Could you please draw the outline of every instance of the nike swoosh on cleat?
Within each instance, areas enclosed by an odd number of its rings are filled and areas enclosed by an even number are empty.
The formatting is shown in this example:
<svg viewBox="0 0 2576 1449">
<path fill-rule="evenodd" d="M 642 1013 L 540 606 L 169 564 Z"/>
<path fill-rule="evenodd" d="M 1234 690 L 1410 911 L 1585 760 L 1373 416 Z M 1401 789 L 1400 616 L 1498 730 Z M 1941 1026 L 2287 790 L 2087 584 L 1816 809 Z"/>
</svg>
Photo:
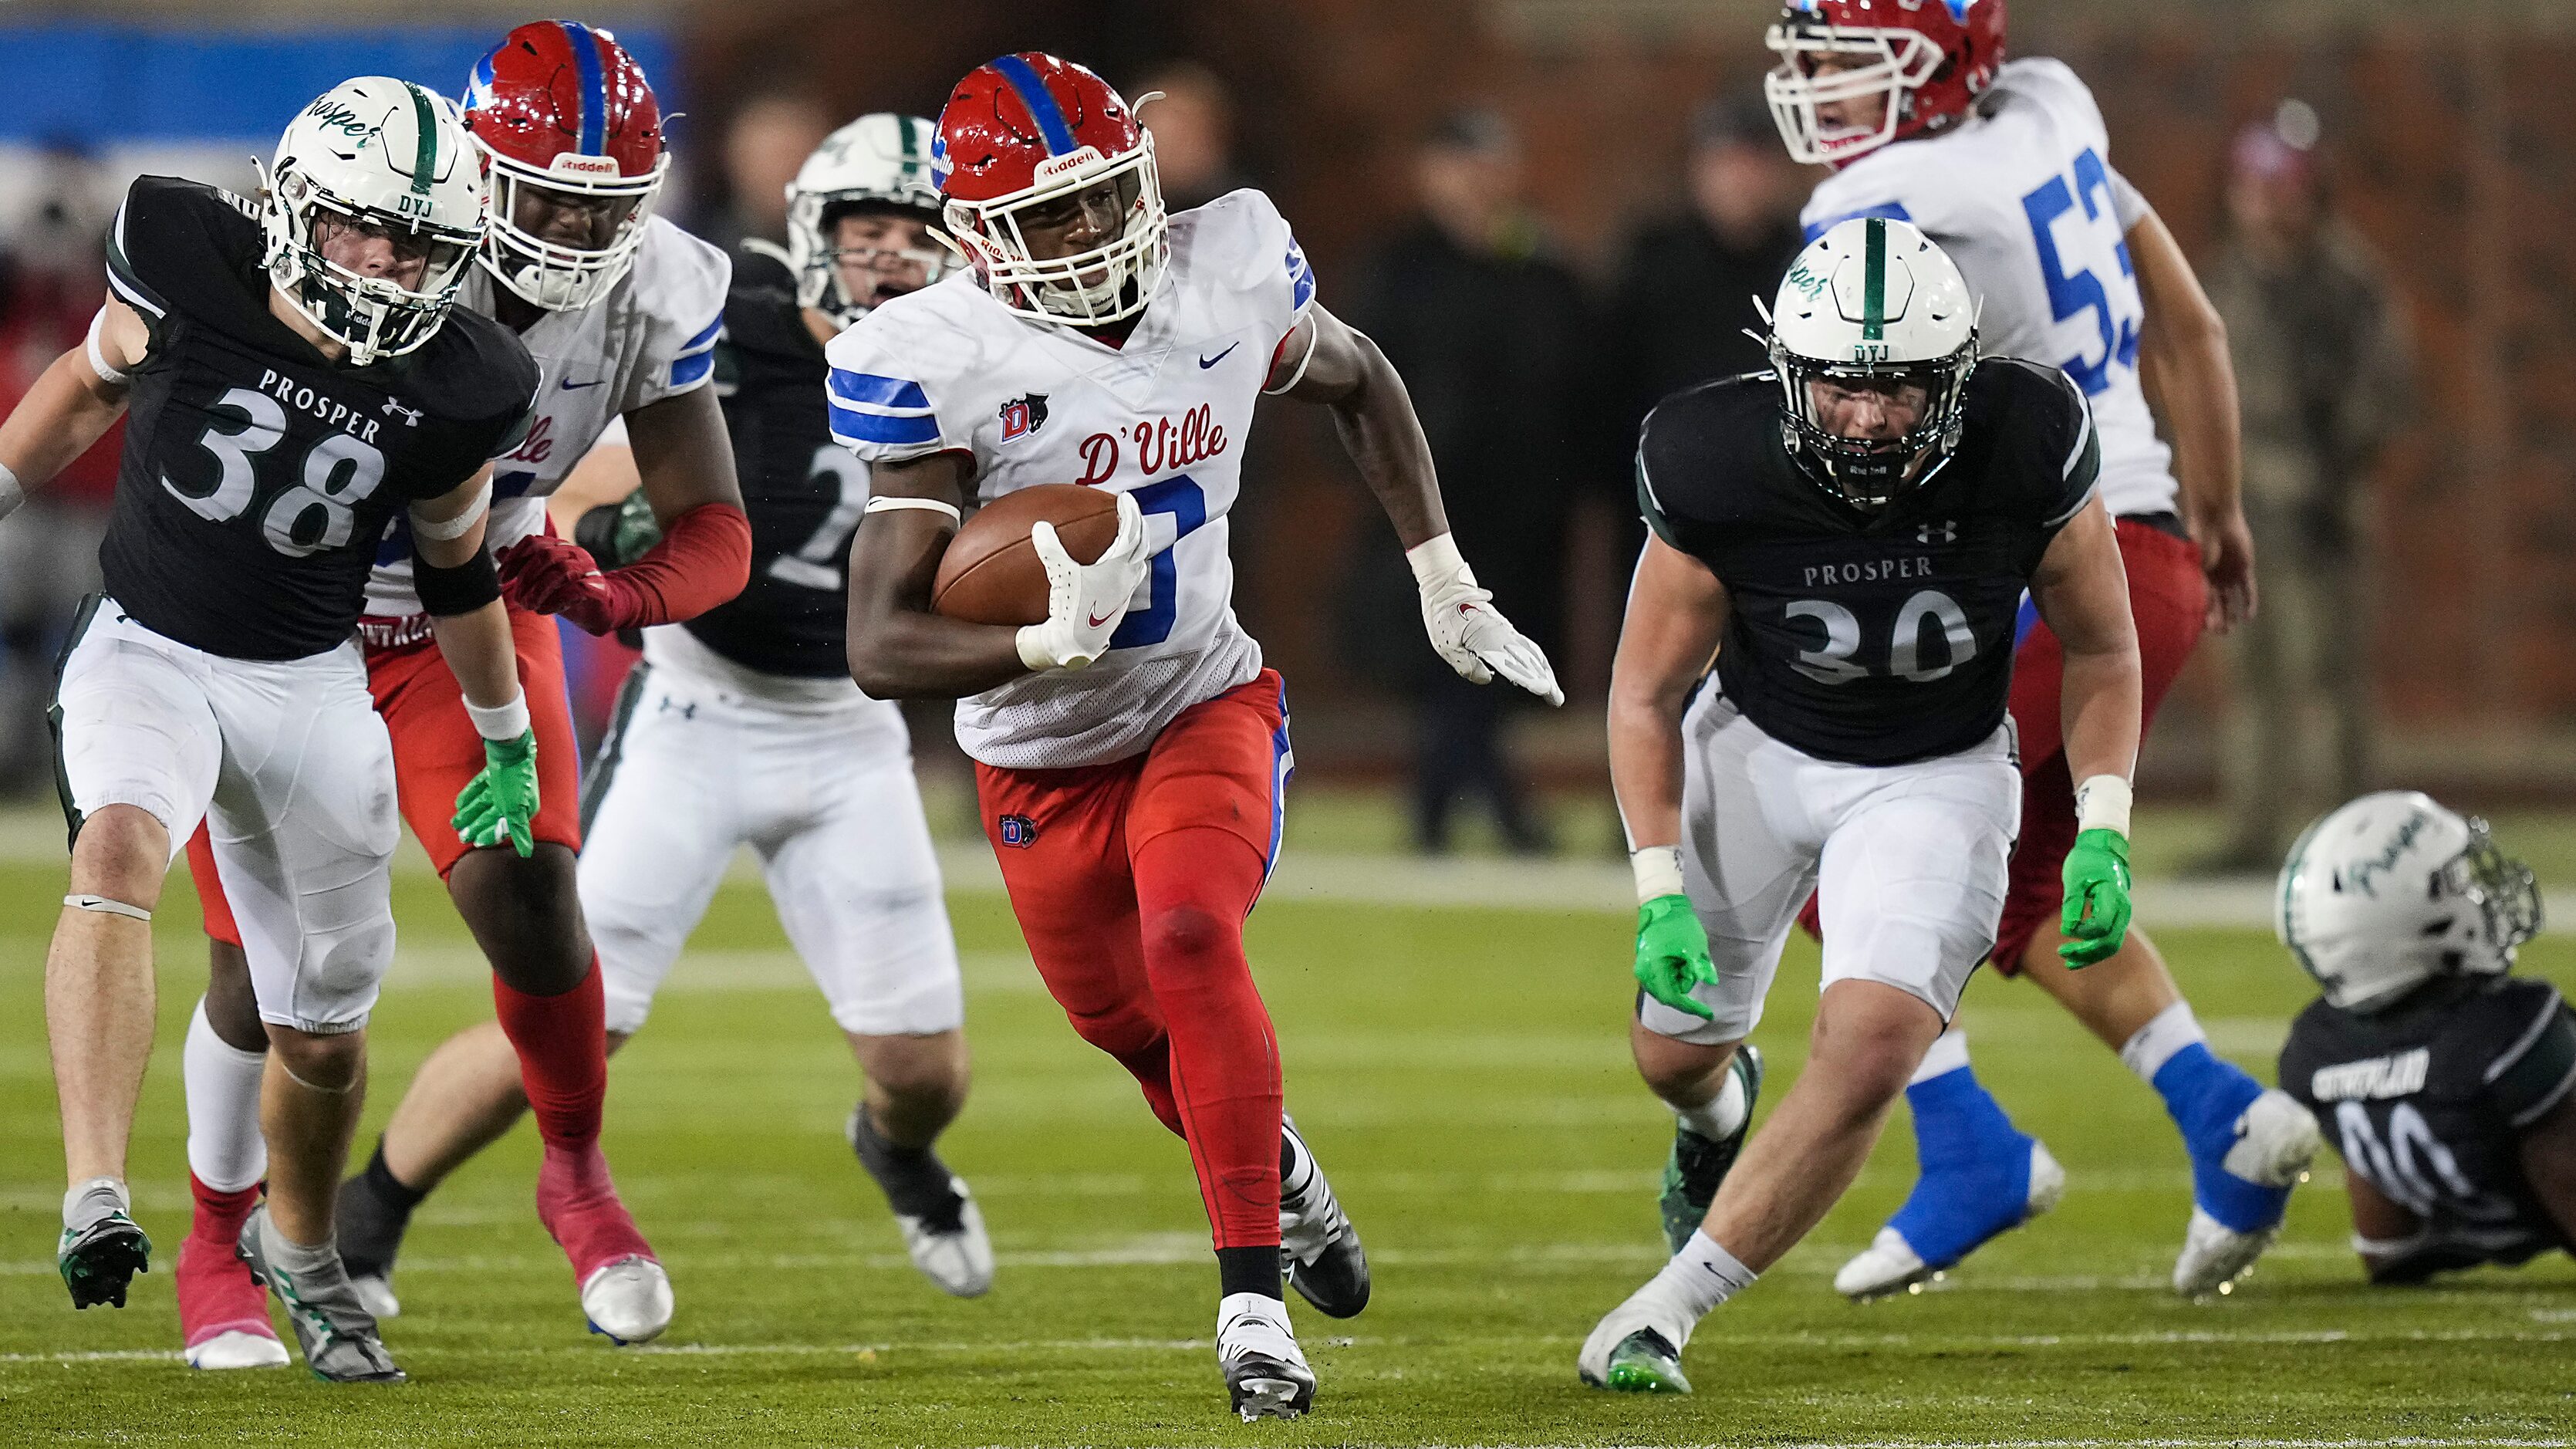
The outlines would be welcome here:
<svg viewBox="0 0 2576 1449">
<path fill-rule="evenodd" d="M 1198 360 L 1198 364 L 1203 370 L 1211 368 L 1221 361 L 1240 345 L 1238 341 L 1212 357 L 1202 357 Z"/>
</svg>

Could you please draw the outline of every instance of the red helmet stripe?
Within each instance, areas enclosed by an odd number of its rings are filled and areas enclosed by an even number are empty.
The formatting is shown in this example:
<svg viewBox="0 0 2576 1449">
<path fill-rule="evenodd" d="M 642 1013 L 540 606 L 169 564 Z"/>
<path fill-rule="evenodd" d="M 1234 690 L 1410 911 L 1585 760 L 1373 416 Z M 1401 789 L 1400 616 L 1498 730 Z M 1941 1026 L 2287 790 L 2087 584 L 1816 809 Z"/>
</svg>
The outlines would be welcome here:
<svg viewBox="0 0 2576 1449">
<path fill-rule="evenodd" d="M 1080 148 L 1059 105 L 1047 90 L 1036 70 L 1017 54 L 998 57 L 991 65 L 1006 81 L 1035 121 L 1052 156 L 1063 156 Z"/>
<path fill-rule="evenodd" d="M 580 118 L 577 129 L 579 152 L 590 155 L 604 154 L 605 130 L 608 106 L 602 59 L 596 37 L 587 26 L 577 22 L 559 22 L 567 37 L 577 71 Z"/>
</svg>

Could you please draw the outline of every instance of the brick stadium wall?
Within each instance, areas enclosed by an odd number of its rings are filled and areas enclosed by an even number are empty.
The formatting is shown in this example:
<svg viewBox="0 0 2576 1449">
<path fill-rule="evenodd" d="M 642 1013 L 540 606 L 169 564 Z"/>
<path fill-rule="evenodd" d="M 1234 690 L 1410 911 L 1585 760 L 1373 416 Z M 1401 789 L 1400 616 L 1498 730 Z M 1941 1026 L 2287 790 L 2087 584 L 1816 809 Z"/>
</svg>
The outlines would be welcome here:
<svg viewBox="0 0 2576 1449">
<path fill-rule="evenodd" d="M 2377 615 L 2379 694 L 2392 725 L 2419 737 L 2514 737 L 2576 726 L 2576 357 L 2576 98 L 2576 40 L 2558 28 L 2376 22 L 2297 37 L 2093 19 L 2053 26 L 2042 6 L 2023 4 L 2016 17 L 2016 51 L 2065 57 L 2093 82 L 2110 123 L 2116 156 L 2197 254 L 2216 239 L 2219 161 L 2232 128 L 2294 92 L 2324 115 L 2344 204 L 2404 285 L 2427 379 L 2420 423 L 2379 479 L 2385 560 Z M 1408 142 L 1443 109 L 1471 100 L 1495 103 L 1518 122 L 1528 143 L 1533 198 L 1571 259 L 1595 272 L 1628 221 L 1676 201 L 1684 121 L 1693 103 L 1722 85 L 1748 85 L 1765 66 L 1758 8 L 1670 24 L 1516 24 L 1513 7 L 1462 0 L 1273 0 L 1260 6 L 979 0 L 926 12 L 887 5 L 785 5 L 752 17 L 725 10 L 702 18 L 690 46 L 695 94 L 715 118 L 739 95 L 768 84 L 810 88 L 844 109 L 937 105 L 948 79 L 1001 48 L 1057 46 L 1125 82 L 1173 55 L 1201 59 L 1238 89 L 1245 168 L 1294 218 L 1332 301 L 1335 279 L 1406 213 Z M 1316 587 L 1335 578 L 1353 529 L 1381 526 L 1317 424 L 1290 409 L 1269 423 L 1239 543 L 1246 617 L 1312 705 L 1362 701 L 1337 666 Z M 2216 683 L 2205 674 L 2176 705 L 2177 750 L 2204 757 Z M 1577 673 L 1598 682 L 1602 646 L 1595 640 Z M 1591 566 L 1596 589 L 1614 565 Z"/>
</svg>

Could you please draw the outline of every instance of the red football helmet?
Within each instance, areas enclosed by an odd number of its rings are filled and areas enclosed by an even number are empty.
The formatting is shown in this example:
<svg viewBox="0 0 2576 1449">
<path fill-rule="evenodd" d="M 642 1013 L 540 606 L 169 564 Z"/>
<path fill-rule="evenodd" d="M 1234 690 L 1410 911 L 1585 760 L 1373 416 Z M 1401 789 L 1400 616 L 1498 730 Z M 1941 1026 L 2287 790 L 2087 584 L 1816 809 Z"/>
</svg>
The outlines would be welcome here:
<svg viewBox="0 0 2576 1449">
<path fill-rule="evenodd" d="M 944 216 L 953 239 L 977 267 L 994 296 L 1013 311 L 1040 321 L 1088 326 L 1115 322 L 1142 312 L 1159 284 L 1168 255 L 1167 219 L 1156 173 L 1152 141 L 1120 94 L 1089 69 L 1040 52 L 1002 56 L 970 73 L 957 85 L 942 112 L 931 154 L 933 179 L 945 197 Z M 1096 244 L 1058 256 L 1033 257 L 1026 237 L 1031 224 L 1100 237 Z"/>
<path fill-rule="evenodd" d="M 1941 131 L 1968 113 L 1976 98 L 1991 84 L 2004 59 L 2005 0 L 1792 0 L 1766 35 L 1766 45 L 1781 57 L 1781 65 L 1765 77 L 1765 93 L 1791 157 L 1802 163 L 1845 164 L 1891 141 Z M 1819 110 L 1864 103 L 1874 97 L 1882 103 L 1875 125 L 1819 116 Z"/>
<path fill-rule="evenodd" d="M 465 125 L 493 165 L 492 218 L 480 259 L 495 278 L 529 303 L 554 311 L 578 310 L 596 301 L 630 269 L 668 165 L 659 104 L 639 64 L 608 32 L 570 21 L 539 21 L 518 26 L 474 66 L 464 101 Z M 582 245 L 540 235 L 519 224 L 521 188 L 534 188 L 587 207 L 588 236 Z"/>
</svg>

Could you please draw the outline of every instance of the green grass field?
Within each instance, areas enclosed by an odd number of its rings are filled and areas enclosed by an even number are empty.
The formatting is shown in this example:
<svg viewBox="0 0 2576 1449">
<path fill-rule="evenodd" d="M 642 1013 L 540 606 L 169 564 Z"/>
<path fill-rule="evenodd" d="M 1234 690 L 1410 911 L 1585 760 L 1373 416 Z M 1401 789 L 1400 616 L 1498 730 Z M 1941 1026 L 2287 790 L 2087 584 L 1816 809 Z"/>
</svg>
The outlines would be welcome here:
<svg viewBox="0 0 2576 1449">
<path fill-rule="evenodd" d="M 753 887 L 728 885 L 644 1036 L 614 1064 L 608 1134 L 625 1195 L 672 1270 L 681 1309 L 667 1338 L 624 1352 L 584 1333 L 567 1267 L 533 1218 L 534 1139 L 524 1129 L 424 1207 L 398 1282 L 408 1311 L 387 1334 L 414 1381 L 389 1391 L 327 1387 L 294 1370 L 200 1376 L 180 1365 L 167 1265 L 187 1222 L 177 1050 L 203 958 L 183 877 L 163 903 L 161 1037 L 134 1150 L 139 1215 L 162 1249 L 127 1310 L 72 1313 L 52 1267 L 61 1163 L 38 1003 L 59 867 L 0 864 L 0 1444 L 314 1443 L 339 1445 L 1956 1442 L 2543 1442 L 2576 1434 L 2576 1269 L 2563 1259 L 2402 1293 L 2361 1288 L 2333 1171 L 2300 1192 L 2283 1246 L 2234 1298 L 2185 1304 L 2164 1287 L 2187 1209 L 2187 1165 L 2154 1097 L 2028 987 L 1980 977 L 1965 1012 L 1986 1080 L 2067 1165 L 2070 1193 L 2057 1213 L 1996 1243 L 1933 1293 L 1857 1309 L 1830 1293 L 1829 1275 L 1903 1196 L 1913 1163 L 1903 1119 L 1845 1204 L 1778 1271 L 1704 1324 L 1687 1357 L 1699 1394 L 1654 1402 L 1584 1391 L 1571 1370 L 1582 1334 L 1659 1261 L 1650 1189 L 1670 1128 L 1624 1061 L 1626 923 L 1619 916 L 1271 904 L 1253 918 L 1254 956 L 1286 1050 L 1290 1101 L 1373 1249 L 1377 1303 L 1349 1324 L 1297 1315 L 1323 1390 L 1305 1421 L 1245 1427 L 1228 1416 L 1209 1345 L 1215 1281 L 1188 1164 L 1113 1064 L 1079 1045 L 1037 983 L 999 897 L 957 898 L 979 1082 L 945 1150 L 981 1196 L 1002 1258 L 995 1291 L 975 1303 L 944 1299 L 908 1268 L 892 1223 L 838 1138 L 856 1080 L 841 1043 Z M 377 1014 L 370 1137 L 426 1049 L 490 1007 L 479 964 L 433 883 L 415 872 L 397 885 L 405 957 Z M 2164 939 L 2220 1049 L 2264 1076 L 2301 984 L 2259 933 L 2202 931 Z M 1813 998 L 1813 951 L 1797 946 L 1758 1039 L 1773 1056 L 1776 1094 L 1795 1071 Z M 2527 950 L 2528 967 L 2576 987 L 2576 944 L 2555 936 Z"/>
</svg>

